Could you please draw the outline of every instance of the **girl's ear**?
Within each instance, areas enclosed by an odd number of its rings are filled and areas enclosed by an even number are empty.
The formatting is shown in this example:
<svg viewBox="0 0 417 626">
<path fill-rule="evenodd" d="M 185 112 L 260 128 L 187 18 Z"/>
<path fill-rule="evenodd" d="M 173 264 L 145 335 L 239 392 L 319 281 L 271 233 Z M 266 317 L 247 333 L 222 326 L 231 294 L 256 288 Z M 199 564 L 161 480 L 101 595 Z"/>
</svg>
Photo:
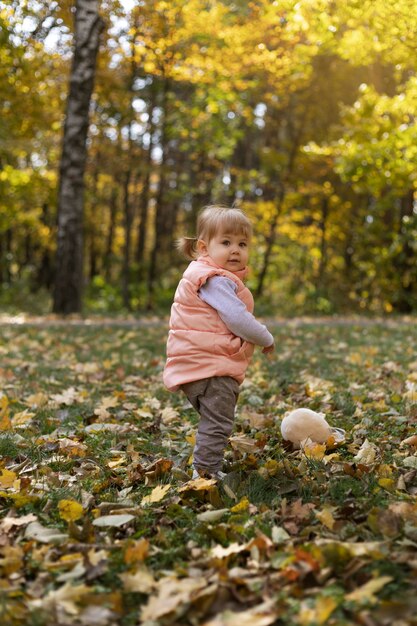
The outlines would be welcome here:
<svg viewBox="0 0 417 626">
<path fill-rule="evenodd" d="M 196 245 L 198 253 L 202 256 L 206 256 L 208 254 L 207 245 L 204 240 L 200 239 L 199 238 Z"/>
</svg>

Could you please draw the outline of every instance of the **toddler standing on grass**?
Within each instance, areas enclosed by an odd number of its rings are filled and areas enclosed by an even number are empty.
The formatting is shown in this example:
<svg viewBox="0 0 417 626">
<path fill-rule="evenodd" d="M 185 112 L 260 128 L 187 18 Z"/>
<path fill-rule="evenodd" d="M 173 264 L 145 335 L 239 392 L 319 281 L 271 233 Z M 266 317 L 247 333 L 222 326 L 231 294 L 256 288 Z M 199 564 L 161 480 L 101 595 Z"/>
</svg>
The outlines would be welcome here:
<svg viewBox="0 0 417 626">
<path fill-rule="evenodd" d="M 197 224 L 197 236 L 193 238 L 184 237 L 178 241 L 178 249 L 188 258 L 192 260 L 179 283 L 171 310 L 170 327 L 167 345 L 167 357 L 164 373 L 164 383 L 169 390 L 174 391 L 181 389 L 200 416 L 193 457 L 193 478 L 200 476 L 222 479 L 225 475 L 222 471 L 224 452 L 228 439 L 232 431 L 239 386 L 243 381 L 255 344 L 263 347 L 264 354 L 274 351 L 274 340 L 268 329 L 253 317 L 254 299 L 243 281 L 248 272 L 247 264 L 253 226 L 240 209 L 209 206 L 200 213 Z"/>
</svg>

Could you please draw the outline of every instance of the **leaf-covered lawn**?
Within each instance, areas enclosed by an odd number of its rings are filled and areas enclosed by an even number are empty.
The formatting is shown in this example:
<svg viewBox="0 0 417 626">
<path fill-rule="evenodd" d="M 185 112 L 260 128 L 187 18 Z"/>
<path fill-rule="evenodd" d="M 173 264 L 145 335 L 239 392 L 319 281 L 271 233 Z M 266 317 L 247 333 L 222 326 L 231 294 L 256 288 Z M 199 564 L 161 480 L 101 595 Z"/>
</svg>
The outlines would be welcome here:
<svg viewBox="0 0 417 626">
<path fill-rule="evenodd" d="M 417 333 L 413 321 L 401 324 L 287 325 L 273 328 L 279 349 L 269 360 L 257 352 L 241 393 L 235 430 L 226 455 L 229 474 L 223 486 L 203 479 L 187 482 L 197 417 L 182 395 L 167 393 L 161 382 L 166 331 L 164 323 L 131 328 L 112 326 L 5 326 L 1 327 L 0 468 L 0 623 L 6 625 L 50 625 L 110 626 L 116 624 L 238 626 L 345 624 L 417 624 Z M 280 433 L 280 420 L 288 410 L 302 406 L 325 412 L 329 423 L 347 429 L 346 443 L 337 449 L 312 448 L 305 452 L 285 450 Z"/>
</svg>

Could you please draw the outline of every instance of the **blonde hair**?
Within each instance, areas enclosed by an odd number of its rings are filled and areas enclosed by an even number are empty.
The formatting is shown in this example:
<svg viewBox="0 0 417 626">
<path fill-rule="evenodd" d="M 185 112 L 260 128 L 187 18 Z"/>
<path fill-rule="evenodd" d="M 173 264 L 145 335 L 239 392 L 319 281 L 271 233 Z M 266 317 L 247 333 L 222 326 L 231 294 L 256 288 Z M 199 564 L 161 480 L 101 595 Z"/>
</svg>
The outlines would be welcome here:
<svg viewBox="0 0 417 626">
<path fill-rule="evenodd" d="M 196 237 L 182 237 L 176 243 L 177 248 L 187 259 L 194 259 L 198 257 L 197 244 L 198 240 L 203 240 L 207 243 L 219 233 L 242 234 L 249 240 L 252 235 L 252 226 L 249 220 L 245 214 L 241 209 L 211 205 L 204 208 L 199 214 L 197 221 L 197 232 Z"/>
</svg>

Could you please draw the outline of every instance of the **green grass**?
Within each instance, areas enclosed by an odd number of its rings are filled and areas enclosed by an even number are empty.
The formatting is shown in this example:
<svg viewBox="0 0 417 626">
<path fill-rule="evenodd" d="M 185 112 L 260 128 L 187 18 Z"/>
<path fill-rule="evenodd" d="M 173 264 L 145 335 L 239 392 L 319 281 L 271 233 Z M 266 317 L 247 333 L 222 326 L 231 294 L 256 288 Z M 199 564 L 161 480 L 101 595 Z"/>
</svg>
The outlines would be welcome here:
<svg viewBox="0 0 417 626">
<path fill-rule="evenodd" d="M 70 532 L 59 511 L 60 501 L 71 499 L 84 504 L 83 518 L 75 521 L 75 536 L 57 547 L 24 538 L 25 526 L 11 528 L 7 543 L 0 548 L 0 571 L 5 581 L 0 609 L 12 625 L 55 623 L 47 593 L 62 587 L 57 575 L 71 571 L 65 560 L 75 552 L 88 568 L 72 585 L 87 584 L 88 594 L 73 601 L 80 618 L 91 603 L 108 605 L 115 611 L 111 623 L 127 626 L 138 623 L 139 606 L 147 604 L 149 593 L 132 592 L 118 576 L 145 568 L 157 580 L 169 575 L 182 578 L 207 577 L 207 587 L 219 579 L 229 581 L 216 592 L 218 612 L 226 605 L 235 610 L 245 610 L 271 596 L 279 608 L 278 624 L 298 624 L 301 607 L 314 609 L 318 597 L 333 597 L 337 604 L 328 621 L 329 625 L 355 624 L 365 604 L 344 601 L 344 595 L 373 578 L 388 576 L 394 579 L 375 594 L 373 610 L 379 611 L 412 588 L 415 570 L 407 563 L 413 560 L 413 545 L 407 544 L 405 532 L 415 521 L 416 478 L 402 460 L 415 452 L 400 442 L 417 431 L 417 407 L 406 398 L 406 381 L 416 376 L 417 333 L 415 324 L 327 324 L 273 327 L 277 350 L 268 360 L 257 351 L 240 395 L 235 433 L 258 442 L 252 453 L 229 448 L 225 454 L 232 472 L 228 488 L 191 493 L 180 491 L 184 483 L 170 471 L 169 461 L 186 471 L 192 450 L 191 438 L 198 420 L 194 411 L 187 408 L 182 395 L 167 393 L 162 384 L 166 327 L 164 323 L 135 328 L 83 326 L 3 326 L 0 331 L 3 414 L 11 418 L 24 411 L 34 414 L 25 423 L 0 433 L 0 468 L 15 473 L 21 484 L 0 487 L 0 517 L 36 514 L 41 525 Z M 286 411 L 302 406 L 325 412 L 330 424 L 347 429 L 345 445 L 327 452 L 328 458 L 319 461 L 285 449 L 280 434 L 280 420 Z M 166 616 L 155 624 L 195 625 L 210 619 L 210 601 L 181 609 L 180 618 Z M 114 515 L 120 510 L 133 511 L 134 521 L 121 528 L 98 529 L 91 523 L 99 516 L 103 502 Z M 353 460 L 365 439 L 376 445 L 377 457 L 369 467 Z M 136 563 L 125 559 L 129 544 L 142 540 L 149 542 L 145 556 Z M 367 545 L 376 541 L 385 544 L 381 554 L 366 548 L 360 558 L 341 542 Z M 213 560 L 210 551 L 218 545 L 226 549 L 234 543 L 244 547 L 220 561 Z M 170 486 L 163 499 L 147 505 L 141 502 L 157 487 Z M 105 564 L 97 568 L 87 561 L 89 550 L 106 554 Z M 221 519 L 212 522 L 199 519 L 198 514 L 227 508 Z M 34 584 L 42 586 L 40 607 L 29 609 Z M 9 544 L 23 549 L 22 561 L 10 561 Z M 274 544 L 274 532 L 287 532 L 288 540 Z M 227 578 L 227 571 L 247 571 L 239 579 Z M 266 420 L 260 427 L 251 426 L 250 415 Z M 162 410 L 169 408 L 178 412 L 164 421 Z M 91 425 L 109 425 L 109 429 L 92 433 Z M 361 558 L 358 581 L 352 573 Z"/>
</svg>

